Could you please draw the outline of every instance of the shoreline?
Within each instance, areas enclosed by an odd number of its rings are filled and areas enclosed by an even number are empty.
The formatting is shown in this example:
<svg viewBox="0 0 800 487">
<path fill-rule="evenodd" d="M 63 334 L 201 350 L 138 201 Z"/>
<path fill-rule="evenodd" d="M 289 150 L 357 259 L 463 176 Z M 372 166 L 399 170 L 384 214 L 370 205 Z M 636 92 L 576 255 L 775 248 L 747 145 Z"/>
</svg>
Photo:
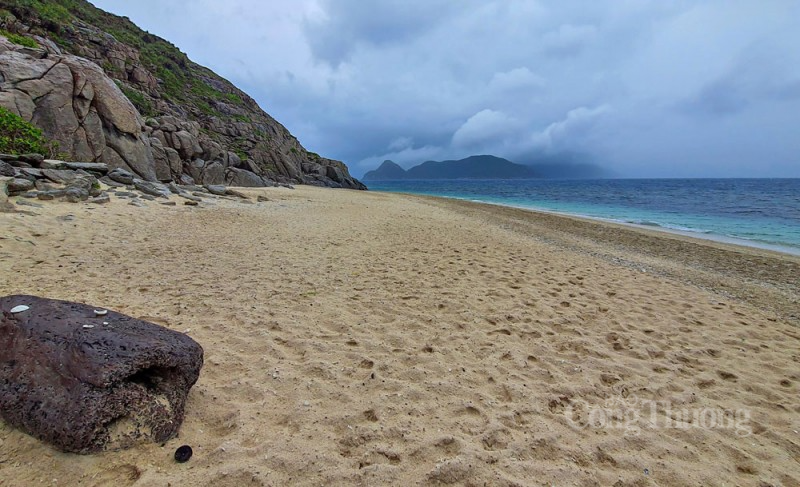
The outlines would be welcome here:
<svg viewBox="0 0 800 487">
<path fill-rule="evenodd" d="M 64 454 L 0 422 L 0 477 L 12 485 L 290 485 L 426 485 L 430 484 L 543 485 L 750 485 L 797 485 L 798 343 L 800 258 L 608 223 L 443 198 L 298 187 L 253 189 L 237 187 L 250 201 L 216 199 L 197 206 L 131 205 L 118 197 L 105 204 L 50 202 L 15 213 L 0 213 L 0 294 L 28 294 L 80 302 L 119 312 L 190 335 L 206 350 L 200 378 L 190 393 L 178 438 L 90 456 Z M 191 445 L 195 456 L 178 466 L 172 456 L 180 445 Z M 586 415 L 609 421 L 587 425 Z M 614 421 L 619 407 L 629 423 Z"/>
<path fill-rule="evenodd" d="M 375 193 L 388 193 L 437 198 L 441 198 L 517 209 L 546 214 L 576 218 L 613 224 L 676 235 L 735 246 L 763 250 L 800 257 L 800 247 L 795 247 L 788 245 L 717 234 L 718 233 L 675 229 L 658 224 L 653 226 L 624 221 L 612 218 L 600 217 L 518 205 L 467 198 L 416 193 L 369 190 Z"/>
<path fill-rule="evenodd" d="M 461 199 L 403 193 L 403 197 L 420 198 L 474 215 L 477 210 L 488 224 L 511 225 L 521 234 L 536 237 L 537 232 L 547 235 L 550 243 L 558 242 L 571 250 L 592 255 L 613 262 L 627 262 L 629 266 L 679 280 L 687 284 L 699 286 L 762 307 L 767 306 L 778 310 L 782 318 L 800 327 L 800 282 L 796 277 L 800 272 L 800 256 L 788 253 L 685 235 L 648 227 L 565 214 Z M 554 233 L 551 228 L 559 228 Z"/>
</svg>

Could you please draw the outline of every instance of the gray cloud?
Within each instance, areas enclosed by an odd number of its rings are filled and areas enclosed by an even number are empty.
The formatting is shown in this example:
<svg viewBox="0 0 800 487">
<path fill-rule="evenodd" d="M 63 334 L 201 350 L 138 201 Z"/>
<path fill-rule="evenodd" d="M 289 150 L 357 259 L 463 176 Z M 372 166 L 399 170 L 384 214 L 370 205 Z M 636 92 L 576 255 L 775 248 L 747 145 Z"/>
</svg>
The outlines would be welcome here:
<svg viewBox="0 0 800 487">
<path fill-rule="evenodd" d="M 350 58 L 352 52 L 362 46 L 366 48 L 379 48 L 408 41 L 423 34 L 466 5 L 448 0 L 429 0 L 411 8 L 406 0 L 384 0 L 367 5 L 361 0 L 322 0 L 320 7 L 322 14 L 306 19 L 304 27 L 315 58 L 337 65 Z"/>
<path fill-rule="evenodd" d="M 743 111 L 750 105 L 778 100 L 786 102 L 800 97 L 800 74 L 794 66 L 788 66 L 781 61 L 790 56 L 781 46 L 774 46 L 761 42 L 750 46 L 741 53 L 728 70 L 701 88 L 698 93 L 687 100 L 682 105 L 686 110 L 720 116 L 730 115 Z"/>
<path fill-rule="evenodd" d="M 388 158 L 407 166 L 429 159 L 458 158 L 482 151 L 526 162 L 538 155 L 561 151 L 585 153 L 620 174 L 638 176 L 800 176 L 800 142 L 795 133 L 800 123 L 800 5 L 796 1 L 732 2 L 720 0 L 542 2 L 514 0 L 418 0 L 367 2 L 352 0 L 231 0 L 225 3 L 208 0 L 139 1 L 97 0 L 98 6 L 130 17 L 145 28 L 174 42 L 191 56 L 250 92 L 268 112 L 290 128 L 310 150 L 346 161 L 357 175 Z"/>
<path fill-rule="evenodd" d="M 493 145 L 502 142 L 519 130 L 520 126 L 520 122 L 502 112 L 486 109 L 470 117 L 454 134 L 452 140 L 453 147 L 476 148 Z"/>
</svg>

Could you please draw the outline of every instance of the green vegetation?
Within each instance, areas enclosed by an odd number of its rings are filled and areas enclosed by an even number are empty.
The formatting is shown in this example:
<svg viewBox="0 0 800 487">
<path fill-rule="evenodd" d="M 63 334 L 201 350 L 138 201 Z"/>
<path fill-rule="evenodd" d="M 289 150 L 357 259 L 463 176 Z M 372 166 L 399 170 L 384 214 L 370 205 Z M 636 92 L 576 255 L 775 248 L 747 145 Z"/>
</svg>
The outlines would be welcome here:
<svg viewBox="0 0 800 487">
<path fill-rule="evenodd" d="M 219 91 L 213 87 L 202 78 L 194 77 L 189 82 L 191 87 L 190 92 L 194 97 L 195 100 L 204 100 L 208 106 L 208 100 L 218 100 L 230 102 L 240 106 L 244 106 L 244 102 L 240 96 L 234 93 L 224 93 Z M 248 117 L 241 115 L 233 115 L 232 117 L 237 120 L 248 123 L 252 121 Z M 211 115 L 221 116 L 221 114 L 213 109 Z"/>
<path fill-rule="evenodd" d="M 79 0 L 2 0 L 4 4 L 19 18 L 24 18 L 34 15 L 40 19 L 44 28 L 53 33 L 60 34 L 77 17 L 88 23 L 100 26 L 105 31 L 112 35 L 119 41 L 141 48 L 142 41 L 137 28 L 126 19 L 108 14 L 96 8 L 87 2 Z"/>
<path fill-rule="evenodd" d="M 48 155 L 51 148 L 43 136 L 41 130 L 35 127 L 17 115 L 0 106 L 0 153 L 18 154 L 31 153 L 38 153 L 44 155 Z"/>
<path fill-rule="evenodd" d="M 165 98 L 172 101 L 181 101 L 184 97 L 184 92 L 185 84 L 182 78 L 178 76 L 175 72 L 166 67 L 161 66 L 156 68 L 154 71 L 157 77 L 160 78 L 163 83 L 164 93 Z"/>
<path fill-rule="evenodd" d="M 238 155 L 242 161 L 249 159 L 249 155 L 248 152 L 252 147 L 246 138 L 242 137 L 237 137 L 233 142 L 233 143 L 229 145 L 228 149 Z"/>
<path fill-rule="evenodd" d="M 8 2 L 9 6 L 21 9 L 31 10 L 35 11 L 41 20 L 54 26 L 62 26 L 71 20 L 72 16 L 69 11 L 68 6 L 62 5 L 75 3 L 70 1 L 62 2 L 58 2 L 34 0 L 12 0 Z"/>
<path fill-rule="evenodd" d="M 298 152 L 297 148 L 293 147 L 289 149 L 292 154 L 297 154 Z"/>
<path fill-rule="evenodd" d="M 173 45 L 163 40 L 159 40 L 143 45 L 140 50 L 141 60 L 146 64 L 156 67 L 168 68 L 177 71 L 186 71 L 189 64 L 188 57 Z"/>
<path fill-rule="evenodd" d="M 235 104 L 239 106 L 243 106 L 244 105 L 244 101 L 242 99 L 238 94 L 234 93 L 227 93 L 226 95 L 225 93 L 225 98 L 230 102 Z"/>
<path fill-rule="evenodd" d="M 191 80 L 191 93 L 199 97 L 214 99 L 218 99 L 222 97 L 222 93 L 213 88 L 203 81 L 196 78 Z"/>
<path fill-rule="evenodd" d="M 103 61 L 101 66 L 106 73 L 108 74 L 117 73 L 118 69 L 112 64 L 108 61 Z"/>
<path fill-rule="evenodd" d="M 0 34 L 6 37 L 12 43 L 31 48 L 38 48 L 39 44 L 33 39 L 17 34 L 12 33 L 2 29 L 0 29 Z"/>
<path fill-rule="evenodd" d="M 210 116 L 219 116 L 220 114 L 204 99 L 197 99 L 193 101 L 194 105 L 203 113 Z"/>
<path fill-rule="evenodd" d="M 137 109 L 142 116 L 149 117 L 158 116 L 149 98 L 139 91 L 125 86 L 118 82 L 117 83 L 121 90 Z"/>
</svg>

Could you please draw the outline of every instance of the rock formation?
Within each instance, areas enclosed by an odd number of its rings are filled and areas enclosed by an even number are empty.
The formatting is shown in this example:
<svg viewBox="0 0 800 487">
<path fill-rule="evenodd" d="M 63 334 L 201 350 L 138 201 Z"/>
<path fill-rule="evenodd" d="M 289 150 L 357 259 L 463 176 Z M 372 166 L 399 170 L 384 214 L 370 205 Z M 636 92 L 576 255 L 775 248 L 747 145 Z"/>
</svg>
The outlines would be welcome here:
<svg viewBox="0 0 800 487">
<path fill-rule="evenodd" d="M 203 362 L 203 349 L 187 335 L 111 311 L 99 310 L 88 305 L 28 296 L 8 296 L 0 299 L 0 416 L 7 422 L 67 452 L 86 453 L 129 447 L 142 440 L 163 442 L 175 436 L 183 420 L 186 397 L 198 378 Z"/>
<path fill-rule="evenodd" d="M 0 86 L 0 104 L 43 130 L 47 137 L 58 142 L 58 150 L 68 154 L 75 160 L 92 162 L 103 161 L 113 166 L 128 169 L 148 180 L 156 180 L 156 166 L 143 121 L 135 108 L 111 79 L 107 77 L 99 66 L 79 57 L 68 55 L 48 55 L 47 51 L 20 47 L 0 36 L 0 72 L 2 79 Z"/>
<path fill-rule="evenodd" d="M 59 1 L 22 2 L 0 0 L 0 27 L 33 40 L 39 47 L 16 45 L 0 35 L 0 105 L 42 129 L 47 138 L 58 142 L 57 155 L 78 161 L 107 163 L 109 167 L 129 170 L 144 180 L 193 184 L 225 184 L 237 186 L 265 186 L 277 182 L 357 189 L 367 188 L 351 176 L 343 162 L 327 159 L 306 150 L 288 130 L 259 108 L 254 100 L 215 73 L 194 63 L 168 42 L 142 31 L 126 19 L 103 12 L 82 0 L 71 1 L 69 11 Z M 47 10 L 34 6 L 47 4 Z"/>
<path fill-rule="evenodd" d="M 247 195 L 222 185 L 210 185 L 200 186 L 189 184 L 163 183 L 143 180 L 133 173 L 119 167 L 112 170 L 104 163 L 68 162 L 43 158 L 40 154 L 24 154 L 20 155 L 0 154 L 0 203 L 5 202 L 8 196 L 19 196 L 15 204 L 26 206 L 41 206 L 26 200 L 31 198 L 46 201 L 57 199 L 74 203 L 83 202 L 98 204 L 110 203 L 112 194 L 119 198 L 131 199 L 131 204 L 140 206 L 139 198 L 154 201 L 158 198 L 169 199 L 173 194 L 183 199 L 185 205 L 193 206 L 216 199 L 240 200 L 249 203 Z M 269 183 L 292 189 L 291 185 L 283 183 Z M 163 205 L 175 205 L 174 201 L 166 201 Z M 14 211 L 6 205 L 1 211 Z"/>
</svg>

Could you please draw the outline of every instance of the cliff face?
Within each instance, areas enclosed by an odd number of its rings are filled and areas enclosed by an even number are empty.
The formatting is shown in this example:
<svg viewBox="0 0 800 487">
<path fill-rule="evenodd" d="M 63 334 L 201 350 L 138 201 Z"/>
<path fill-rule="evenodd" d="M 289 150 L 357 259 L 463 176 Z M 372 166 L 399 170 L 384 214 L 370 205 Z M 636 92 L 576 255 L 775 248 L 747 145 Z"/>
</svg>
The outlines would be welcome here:
<svg viewBox="0 0 800 487">
<path fill-rule="evenodd" d="M 144 179 L 262 187 L 277 182 L 366 189 L 364 185 L 352 177 L 342 162 L 324 158 L 306 150 L 288 130 L 261 109 L 252 98 L 213 72 L 191 61 L 173 45 L 138 28 L 128 20 L 103 12 L 83 0 L 0 0 L 0 65 L 0 105 L 40 127 L 47 137 L 58 142 L 58 153 L 73 160 L 103 162 L 135 172 Z M 24 46 L 5 38 L 22 36 Z"/>
</svg>

